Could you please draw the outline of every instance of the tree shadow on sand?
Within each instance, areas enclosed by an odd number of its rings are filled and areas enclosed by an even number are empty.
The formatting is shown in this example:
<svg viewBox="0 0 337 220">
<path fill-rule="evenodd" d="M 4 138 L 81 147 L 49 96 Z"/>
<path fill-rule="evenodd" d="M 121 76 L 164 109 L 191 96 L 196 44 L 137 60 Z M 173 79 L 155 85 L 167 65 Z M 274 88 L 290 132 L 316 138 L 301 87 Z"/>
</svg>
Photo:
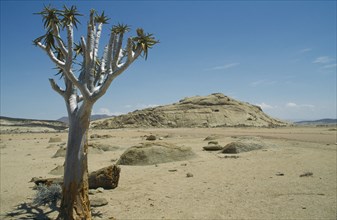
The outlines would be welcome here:
<svg viewBox="0 0 337 220">
<path fill-rule="evenodd" d="M 29 220 L 33 220 L 31 219 L 38 220 L 46 220 L 55 219 L 48 216 L 54 213 L 56 214 L 52 216 L 56 217 L 59 211 L 59 206 L 58 208 L 56 204 L 52 204 L 43 206 L 39 205 L 35 205 L 28 203 L 24 203 L 20 204 L 16 209 L 11 212 L 10 212 L 5 215 L 6 219 L 12 219 Z M 93 219 L 94 218 L 103 218 L 103 213 L 92 208 L 91 210 Z"/>
<path fill-rule="evenodd" d="M 20 219 L 24 220 L 26 219 L 33 220 L 31 219 L 38 220 L 47 220 L 52 218 L 48 217 L 49 215 L 55 212 L 58 212 L 59 208 L 55 204 L 51 204 L 46 206 L 42 206 L 34 205 L 26 202 L 24 203 L 19 204 L 17 208 L 11 212 L 6 214 L 7 219 Z"/>
<path fill-rule="evenodd" d="M 33 220 L 31 219 L 38 220 L 46 220 L 55 219 L 58 214 L 59 210 L 59 206 L 55 203 L 44 205 L 35 205 L 31 203 L 24 202 L 24 203 L 19 204 L 16 209 L 6 214 L 4 219 L 8 219 Z M 103 213 L 99 211 L 94 208 L 91 208 L 92 219 L 93 218 L 103 219 Z"/>
</svg>

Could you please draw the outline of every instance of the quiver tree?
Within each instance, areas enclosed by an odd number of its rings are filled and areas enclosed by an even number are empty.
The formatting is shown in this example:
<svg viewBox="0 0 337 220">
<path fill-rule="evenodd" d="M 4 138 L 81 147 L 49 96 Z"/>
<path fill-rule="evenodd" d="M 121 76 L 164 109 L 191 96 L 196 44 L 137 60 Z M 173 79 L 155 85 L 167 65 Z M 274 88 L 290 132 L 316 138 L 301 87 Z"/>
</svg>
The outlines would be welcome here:
<svg viewBox="0 0 337 220">
<path fill-rule="evenodd" d="M 41 15 L 46 33 L 34 40 L 34 44 L 42 49 L 56 66 L 58 73 L 64 81 L 64 88 L 61 88 L 54 79 L 49 79 L 52 88 L 65 100 L 69 121 L 69 130 L 65 163 L 64 182 L 62 190 L 63 197 L 61 203 L 60 211 L 58 219 L 91 219 L 90 206 L 88 195 L 88 174 L 87 157 L 88 151 L 87 138 L 92 108 L 95 102 L 104 95 L 114 79 L 122 73 L 141 55 L 147 58 L 149 48 L 158 43 L 155 39 L 152 34 L 144 33 L 143 29 L 137 29 L 135 37 L 130 37 L 124 40 L 124 35 L 130 30 L 129 26 L 120 24 L 113 26 L 109 36 L 109 42 L 104 48 L 103 55 L 99 58 L 99 44 L 103 25 L 109 20 L 104 14 L 104 12 L 100 15 L 93 10 L 90 11 L 90 16 L 87 27 L 87 37 L 81 37 L 79 43 L 74 43 L 74 30 L 80 22 L 76 17 L 81 16 L 78 12 L 75 6 L 68 8 L 64 6 L 62 11 L 48 6 L 37 14 Z M 66 38 L 62 39 L 61 34 L 63 31 Z M 122 44 L 126 44 L 124 48 Z"/>
</svg>

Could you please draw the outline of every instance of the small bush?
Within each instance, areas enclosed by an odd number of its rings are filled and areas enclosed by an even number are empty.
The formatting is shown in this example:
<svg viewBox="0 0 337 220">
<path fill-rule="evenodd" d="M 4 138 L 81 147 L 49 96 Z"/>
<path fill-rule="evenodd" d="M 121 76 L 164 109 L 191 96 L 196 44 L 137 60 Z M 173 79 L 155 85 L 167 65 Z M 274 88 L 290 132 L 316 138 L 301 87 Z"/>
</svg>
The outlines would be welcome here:
<svg viewBox="0 0 337 220">
<path fill-rule="evenodd" d="M 58 184 L 53 184 L 49 186 L 43 184 L 39 184 L 37 187 L 37 192 L 35 197 L 33 201 L 33 204 L 40 206 L 41 205 L 47 205 L 45 204 L 52 205 L 50 204 L 56 205 L 59 199 L 60 200 L 62 197 L 62 190 L 60 185 Z"/>
</svg>

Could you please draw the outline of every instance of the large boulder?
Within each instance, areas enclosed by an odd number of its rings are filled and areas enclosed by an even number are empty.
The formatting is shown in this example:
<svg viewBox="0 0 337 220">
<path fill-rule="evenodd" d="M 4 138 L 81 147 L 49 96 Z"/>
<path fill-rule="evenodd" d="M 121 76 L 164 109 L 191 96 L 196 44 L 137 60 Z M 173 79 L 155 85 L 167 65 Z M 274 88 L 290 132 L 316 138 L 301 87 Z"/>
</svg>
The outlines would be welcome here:
<svg viewBox="0 0 337 220">
<path fill-rule="evenodd" d="M 151 142 L 149 143 L 143 143 L 137 146 L 134 146 L 126 150 L 121 156 L 117 163 L 117 164 L 122 165 L 150 165 L 169 162 L 187 160 L 196 156 L 194 152 L 192 151 L 190 147 L 181 147 L 171 144 L 163 142 Z"/>
</svg>

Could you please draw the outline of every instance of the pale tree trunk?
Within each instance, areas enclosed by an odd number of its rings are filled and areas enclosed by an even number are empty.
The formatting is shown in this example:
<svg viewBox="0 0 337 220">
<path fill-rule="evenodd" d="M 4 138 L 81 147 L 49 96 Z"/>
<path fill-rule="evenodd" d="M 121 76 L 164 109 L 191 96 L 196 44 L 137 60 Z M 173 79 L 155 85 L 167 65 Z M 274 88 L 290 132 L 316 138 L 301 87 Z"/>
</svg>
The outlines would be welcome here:
<svg viewBox="0 0 337 220">
<path fill-rule="evenodd" d="M 104 15 L 104 13 L 100 16 L 96 14 L 94 10 L 90 10 L 90 16 L 87 31 L 87 38 L 82 37 L 79 45 L 75 47 L 73 32 L 77 20 L 73 16 L 77 14 L 76 7 L 66 8 L 62 11 L 47 7 L 41 13 L 37 13 L 43 15 L 44 25 L 47 30 L 47 34 L 35 39 L 34 43 L 47 53 L 49 57 L 59 70 L 64 80 L 65 89 L 63 89 L 56 83 L 54 79 L 49 80 L 52 88 L 63 97 L 66 102 L 69 120 L 69 132 L 65 165 L 63 189 L 63 197 L 61 203 L 60 213 L 57 219 L 74 220 L 84 219 L 91 220 L 90 205 L 88 194 L 88 168 L 87 159 L 88 149 L 87 138 L 91 113 L 93 105 L 97 100 L 105 94 L 114 79 L 124 72 L 143 52 L 146 60 L 147 53 L 147 49 L 158 43 L 151 34 L 144 34 L 143 29 L 137 29 L 137 37 L 129 37 L 126 43 L 126 47 L 122 50 L 123 38 L 124 35 L 129 29 L 127 25 L 118 25 L 113 27 L 110 33 L 109 43 L 106 45 L 101 60 L 98 56 L 99 43 L 103 24 L 108 20 Z M 72 66 L 76 58 L 80 53 L 82 56 L 81 70 L 75 70 Z M 66 30 L 66 40 L 62 40 L 60 30 Z M 74 50 L 79 54 L 72 54 Z"/>
<path fill-rule="evenodd" d="M 88 193 L 89 188 L 88 179 L 88 146 L 87 139 L 92 106 L 84 103 L 78 111 L 72 112 L 69 113 L 69 129 L 67 151 L 65 161 L 64 183 L 62 188 L 63 194 L 60 211 L 58 219 L 71 220 L 86 220 L 91 219 L 90 204 Z"/>
</svg>

